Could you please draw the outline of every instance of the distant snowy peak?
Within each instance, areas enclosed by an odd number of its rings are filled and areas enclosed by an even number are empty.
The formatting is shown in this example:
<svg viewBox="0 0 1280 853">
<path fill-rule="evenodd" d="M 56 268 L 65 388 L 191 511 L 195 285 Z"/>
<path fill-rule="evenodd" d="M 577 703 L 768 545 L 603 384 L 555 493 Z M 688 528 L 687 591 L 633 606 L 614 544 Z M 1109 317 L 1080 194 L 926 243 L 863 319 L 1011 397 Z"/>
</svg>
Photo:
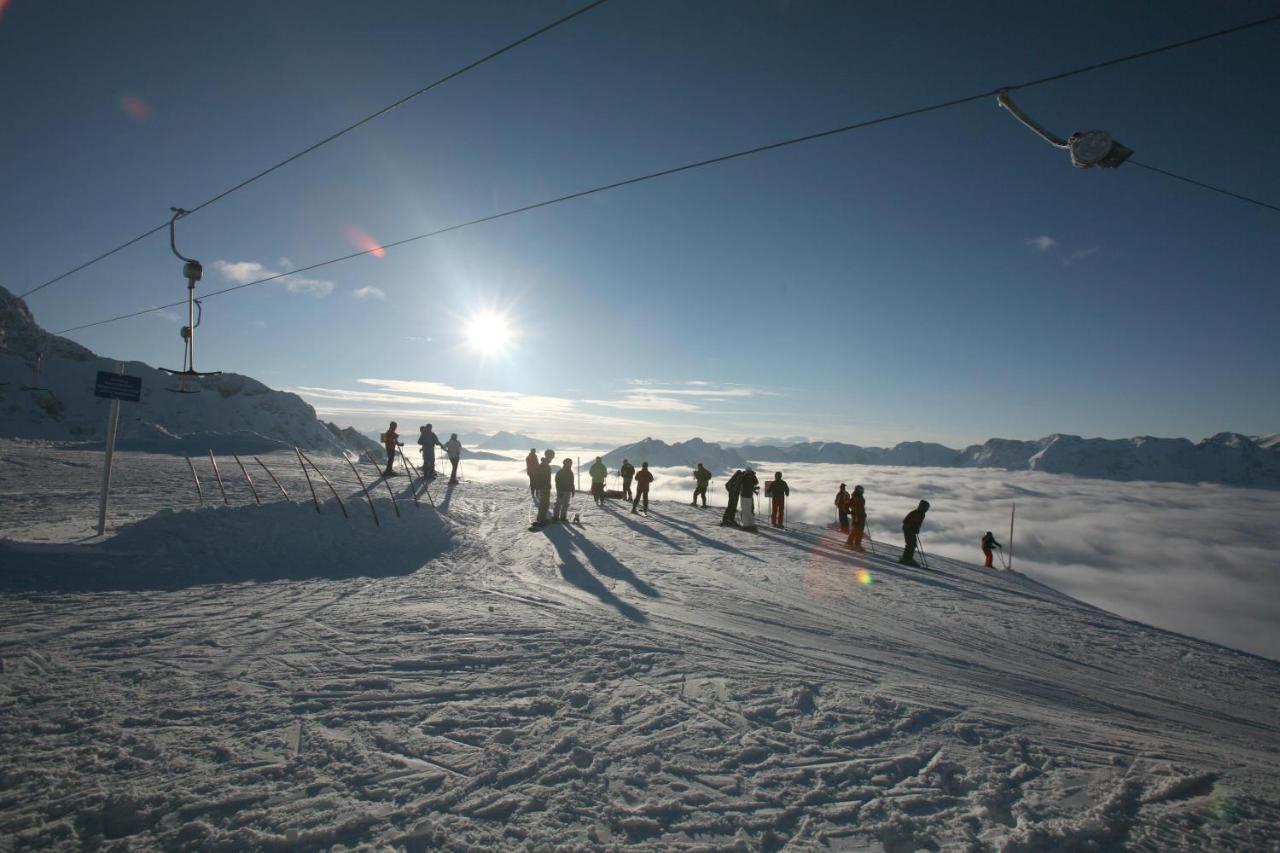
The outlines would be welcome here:
<svg viewBox="0 0 1280 853">
<path fill-rule="evenodd" d="M 736 451 L 723 448 L 720 444 L 706 442 L 699 438 L 670 444 L 651 438 L 647 438 L 642 441 L 620 447 L 603 456 L 603 462 L 612 469 L 619 467 L 625 458 L 638 468 L 646 461 L 652 467 L 695 467 L 699 462 L 713 472 L 720 473 L 729 469 L 745 467 L 747 463 L 746 459 Z"/>
<path fill-rule="evenodd" d="M 141 401 L 120 406 L 119 446 L 137 450 L 178 453 L 254 453 L 292 446 L 335 453 L 345 449 L 360 451 L 368 447 L 368 440 L 317 420 L 314 409 L 295 394 L 274 390 L 250 377 L 229 373 L 199 381 L 199 394 L 176 394 L 166 391 L 176 385 L 174 378 L 141 362 L 127 362 L 124 372 L 142 379 Z M 23 301 L 0 286 L 0 437 L 97 443 L 105 440 L 109 401 L 93 396 L 97 371 L 115 372 L 117 360 L 98 355 L 74 342 L 40 329 Z"/>
<path fill-rule="evenodd" d="M 517 433 L 505 431 L 500 431 L 493 436 L 478 443 L 478 448 L 484 450 L 527 450 L 531 448 L 542 449 L 551 446 L 549 442 Z"/>
</svg>

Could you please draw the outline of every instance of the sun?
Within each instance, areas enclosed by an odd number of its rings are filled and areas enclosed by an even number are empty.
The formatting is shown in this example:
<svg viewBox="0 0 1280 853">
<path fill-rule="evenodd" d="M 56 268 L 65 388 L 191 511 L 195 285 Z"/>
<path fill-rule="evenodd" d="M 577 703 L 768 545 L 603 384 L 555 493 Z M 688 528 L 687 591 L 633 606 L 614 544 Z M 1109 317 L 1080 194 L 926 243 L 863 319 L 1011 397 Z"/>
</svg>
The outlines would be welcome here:
<svg viewBox="0 0 1280 853">
<path fill-rule="evenodd" d="M 473 350 L 485 355 L 496 355 L 505 352 L 512 342 L 514 335 L 506 317 L 498 313 L 485 311 L 475 315 L 468 321 L 466 328 L 466 336 L 468 344 Z"/>
</svg>

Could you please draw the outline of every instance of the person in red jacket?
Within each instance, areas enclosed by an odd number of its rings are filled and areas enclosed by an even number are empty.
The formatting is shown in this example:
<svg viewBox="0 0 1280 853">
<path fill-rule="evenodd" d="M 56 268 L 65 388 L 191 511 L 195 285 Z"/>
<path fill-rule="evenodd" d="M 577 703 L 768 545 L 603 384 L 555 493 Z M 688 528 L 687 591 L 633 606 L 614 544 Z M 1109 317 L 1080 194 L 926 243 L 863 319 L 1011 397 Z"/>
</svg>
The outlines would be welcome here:
<svg viewBox="0 0 1280 853">
<path fill-rule="evenodd" d="M 856 485 L 853 494 L 849 496 L 848 508 L 851 524 L 851 529 L 846 543 L 849 548 L 861 552 L 865 551 L 862 545 L 862 541 L 865 531 L 867 516 L 863 486 Z"/>
<path fill-rule="evenodd" d="M 654 475 L 650 472 L 647 461 L 642 463 L 641 470 L 636 473 L 634 481 L 636 486 L 631 513 L 637 513 L 637 507 L 643 498 L 644 513 L 647 515 L 649 496 L 649 488 L 654 479 Z"/>
<path fill-rule="evenodd" d="M 988 568 L 993 568 L 993 548 L 1002 548 L 1001 544 L 996 541 L 992 532 L 987 530 L 981 541 L 981 548 L 985 558 L 984 566 Z"/>
<path fill-rule="evenodd" d="M 771 499 L 771 515 L 770 520 L 771 526 L 781 529 L 784 525 L 785 501 L 789 493 L 789 486 L 782 478 L 782 472 L 776 472 L 774 480 L 767 483 L 765 489 L 766 493 Z"/>
<path fill-rule="evenodd" d="M 391 421 L 388 429 L 382 436 L 383 444 L 387 452 L 387 461 L 383 476 L 393 476 L 395 473 L 393 469 L 393 465 L 396 457 L 397 448 L 404 445 L 399 440 L 397 430 L 397 422 Z"/>
<path fill-rule="evenodd" d="M 918 544 L 918 535 L 930 505 L 927 500 L 921 500 L 917 508 L 904 517 L 902 526 L 905 543 L 904 552 L 898 563 L 919 568 L 919 564 L 914 561 L 914 554 Z"/>
</svg>

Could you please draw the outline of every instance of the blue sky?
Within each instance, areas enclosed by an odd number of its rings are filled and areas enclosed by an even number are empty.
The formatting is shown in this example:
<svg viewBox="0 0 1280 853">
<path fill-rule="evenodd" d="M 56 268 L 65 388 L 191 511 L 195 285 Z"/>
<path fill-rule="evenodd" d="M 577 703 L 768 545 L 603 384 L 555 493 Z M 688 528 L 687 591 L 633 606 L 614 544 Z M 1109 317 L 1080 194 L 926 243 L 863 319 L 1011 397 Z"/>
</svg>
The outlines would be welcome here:
<svg viewBox="0 0 1280 853">
<path fill-rule="evenodd" d="M 644 437 L 800 435 L 872 444 L 921 438 L 958 445 L 995 436 L 1269 433 L 1280 429 L 1274 332 L 1280 215 L 1135 169 L 1079 171 L 988 100 L 694 171 L 505 219 L 210 300 L 199 335 L 198 367 L 241 372 L 301 393 L 327 417 L 371 429 L 390 416 L 458 431 L 509 429 L 606 444 Z M 355 251 L 362 231 L 381 243 L 644 172 L 1056 72 L 1275 13 L 1273 3 L 1049 4 L 989 3 L 611 2 L 456 80 L 181 222 L 178 246 L 207 265 L 203 291 Z M 568 2 L 337 3 L 333 2 L 58 4 L 11 0 L 0 13 L 1 284 L 19 293 L 166 219 L 169 205 L 192 206 L 359 117 L 578 7 Z M 1275 25 L 1017 93 L 1019 104 L 1057 132 L 1104 127 L 1145 162 L 1275 202 L 1280 198 L 1274 151 L 1280 119 L 1263 94 L 1280 88 L 1280 26 Z M 185 297 L 180 267 L 160 233 L 30 298 L 37 321 L 54 330 Z M 171 310 L 70 335 L 103 354 L 180 365 L 179 315 Z M 487 308 L 505 311 L 520 336 L 505 355 L 482 357 L 465 344 L 466 319 Z"/>
</svg>

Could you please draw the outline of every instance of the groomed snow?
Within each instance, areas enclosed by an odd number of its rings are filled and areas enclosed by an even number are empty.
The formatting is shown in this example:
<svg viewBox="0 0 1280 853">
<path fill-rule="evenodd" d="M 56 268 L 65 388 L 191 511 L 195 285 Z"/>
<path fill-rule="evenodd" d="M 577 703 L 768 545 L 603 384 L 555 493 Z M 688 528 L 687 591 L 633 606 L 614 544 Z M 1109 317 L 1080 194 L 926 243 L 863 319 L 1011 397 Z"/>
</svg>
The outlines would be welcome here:
<svg viewBox="0 0 1280 853">
<path fill-rule="evenodd" d="M 1263 850 L 1279 844 L 1280 664 L 1134 623 L 1081 603 L 1017 573 L 993 573 L 935 555 L 931 571 L 897 566 L 895 544 L 877 543 L 868 557 L 853 555 L 822 525 L 750 534 L 717 526 L 718 512 L 659 500 L 648 519 L 576 499 L 584 524 L 531 533 L 527 487 L 476 483 L 430 492 L 436 507 L 415 508 L 403 477 L 395 481 L 400 517 L 381 483 L 378 528 L 340 460 L 316 460 L 340 487 L 350 519 L 329 499 L 317 515 L 295 460 L 282 453 L 264 457 L 297 502 L 289 506 L 252 468 L 267 507 L 256 507 L 233 462 L 222 460 L 231 508 L 208 481 L 201 509 L 181 457 L 123 454 L 118 516 L 133 521 L 99 545 L 87 540 L 93 512 L 94 454 L 6 444 L 0 475 L 0 535 L 22 539 L 1 543 L 0 691 L 0 835 L 16 848 L 460 848 L 611 847 L 631 842 L 655 849 L 1040 849 Z"/>
</svg>

